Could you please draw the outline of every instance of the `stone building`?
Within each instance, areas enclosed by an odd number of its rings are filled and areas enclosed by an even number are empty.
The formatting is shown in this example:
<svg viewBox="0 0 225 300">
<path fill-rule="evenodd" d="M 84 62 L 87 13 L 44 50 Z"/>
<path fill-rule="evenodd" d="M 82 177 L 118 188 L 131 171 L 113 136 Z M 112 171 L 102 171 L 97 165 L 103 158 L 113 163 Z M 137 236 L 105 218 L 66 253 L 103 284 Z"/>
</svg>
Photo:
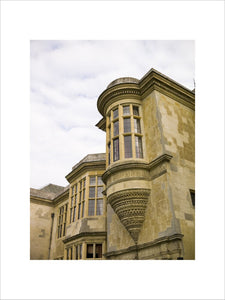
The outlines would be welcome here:
<svg viewBox="0 0 225 300">
<path fill-rule="evenodd" d="M 51 184 L 39 190 L 31 189 L 31 259 L 195 259 L 195 93 L 155 70 L 151 70 L 139 80 L 131 77 L 120 78 L 110 83 L 106 89 L 98 98 L 97 106 L 102 118 L 96 126 L 106 132 L 106 154 L 90 154 L 73 167 L 71 172 L 65 177 L 70 184 L 65 188 Z"/>
</svg>

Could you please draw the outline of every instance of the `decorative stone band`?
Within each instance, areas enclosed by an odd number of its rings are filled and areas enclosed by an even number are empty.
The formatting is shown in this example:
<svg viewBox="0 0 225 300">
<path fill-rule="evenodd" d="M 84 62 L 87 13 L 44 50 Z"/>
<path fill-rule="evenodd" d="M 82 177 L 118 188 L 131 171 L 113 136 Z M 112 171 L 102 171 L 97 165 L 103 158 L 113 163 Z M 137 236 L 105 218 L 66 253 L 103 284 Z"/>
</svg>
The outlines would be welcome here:
<svg viewBox="0 0 225 300">
<path fill-rule="evenodd" d="M 67 236 L 63 241 L 64 244 L 68 243 L 68 242 L 76 240 L 83 237 L 106 237 L 107 233 L 104 231 L 96 231 L 94 232 L 84 232 L 71 236 Z"/>
<path fill-rule="evenodd" d="M 128 248 L 115 251 L 111 251 L 106 253 L 105 256 L 106 257 L 110 259 L 112 257 L 122 255 L 133 252 L 134 254 L 134 252 L 146 249 L 156 247 L 165 243 L 169 243 L 178 241 L 182 242 L 183 234 L 176 233 L 176 234 L 171 235 L 158 238 L 150 242 L 142 244 L 129 247 Z M 181 255 L 183 254 L 182 251 L 182 250 L 178 243 L 177 247 L 177 251 L 175 251 Z M 154 257 L 148 257 L 148 259 L 153 259 L 156 257 L 152 256 Z M 166 254 L 170 254 L 169 252 Z M 160 252 L 159 255 L 160 257 Z"/>
<path fill-rule="evenodd" d="M 145 213 L 150 193 L 150 189 L 138 189 L 128 189 L 116 192 L 108 196 L 108 201 L 112 207 L 122 223 L 128 231 L 136 244 L 137 242 L 140 230 L 145 218 Z"/>
<path fill-rule="evenodd" d="M 150 163 L 138 161 L 133 161 L 125 162 L 127 161 L 122 161 L 107 168 L 105 172 L 102 176 L 103 182 L 107 185 L 107 189 L 109 187 L 107 184 L 107 179 L 112 175 L 116 173 L 125 170 L 132 169 L 144 169 L 149 171 L 151 179 L 152 179 L 161 175 L 167 171 L 167 167 L 166 163 L 170 161 L 171 160 L 173 156 L 168 153 L 163 153 L 163 154 L 159 156 L 150 162 Z M 125 177 L 124 182 L 126 179 Z M 119 180 L 122 181 L 124 180 Z"/>
</svg>

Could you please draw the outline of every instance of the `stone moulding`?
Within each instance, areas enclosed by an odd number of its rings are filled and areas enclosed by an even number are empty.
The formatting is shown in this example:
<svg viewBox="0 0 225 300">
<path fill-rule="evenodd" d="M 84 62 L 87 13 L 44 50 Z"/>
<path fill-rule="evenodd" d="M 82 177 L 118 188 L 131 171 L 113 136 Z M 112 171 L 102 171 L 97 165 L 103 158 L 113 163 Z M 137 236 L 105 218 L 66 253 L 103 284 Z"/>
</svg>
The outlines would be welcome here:
<svg viewBox="0 0 225 300">
<path fill-rule="evenodd" d="M 121 222 L 125 227 L 130 234 L 136 244 L 138 239 L 139 233 L 145 218 L 145 213 L 150 193 L 150 189 L 140 189 L 134 188 L 136 189 L 128 189 L 116 192 L 108 196 L 108 201 L 119 218 Z"/>
<path fill-rule="evenodd" d="M 84 232 L 71 236 L 66 237 L 63 241 L 64 244 L 68 243 L 68 242 L 76 240 L 82 237 L 106 237 L 107 233 L 104 231 L 96 231 L 94 232 Z"/>
<path fill-rule="evenodd" d="M 154 247 L 160 245 L 164 243 L 169 243 L 175 241 L 182 241 L 183 235 L 184 234 L 177 234 L 179 233 L 168 236 L 159 238 L 158 238 L 150 242 L 144 243 L 142 244 L 129 247 L 128 248 L 115 251 L 111 251 L 106 253 L 105 256 L 106 257 L 108 258 L 112 256 L 117 256 L 119 255 L 128 253 L 142 250 L 150 247 Z M 179 248 L 178 250 L 180 250 Z"/>
<path fill-rule="evenodd" d="M 119 79 L 115 80 L 115 84 L 112 84 L 113 82 L 102 92 L 98 99 L 97 104 L 98 109 L 104 118 L 108 106 L 114 102 L 121 99 L 128 98 L 135 98 L 141 100 L 143 99 L 153 91 L 155 90 L 166 95 L 170 97 L 176 101 L 194 110 L 195 108 L 195 93 L 168 77 L 163 74 L 152 68 L 142 79 L 133 81 L 125 78 L 121 82 Z"/>
</svg>

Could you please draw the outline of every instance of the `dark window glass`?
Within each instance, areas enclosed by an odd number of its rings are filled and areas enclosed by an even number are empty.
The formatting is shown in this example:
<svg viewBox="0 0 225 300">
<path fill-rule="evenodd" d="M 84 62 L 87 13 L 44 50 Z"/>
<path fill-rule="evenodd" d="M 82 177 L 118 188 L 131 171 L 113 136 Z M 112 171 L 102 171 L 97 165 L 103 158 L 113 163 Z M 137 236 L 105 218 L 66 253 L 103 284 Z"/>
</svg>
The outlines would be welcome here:
<svg viewBox="0 0 225 300">
<path fill-rule="evenodd" d="M 73 248 L 71 246 L 70 251 L 70 258 L 72 261 L 73 257 Z"/>
<path fill-rule="evenodd" d="M 190 191 L 192 203 L 192 204 L 195 208 L 195 192 L 194 191 Z"/>
<path fill-rule="evenodd" d="M 71 206 L 72 208 L 73 204 L 74 197 L 71 197 Z"/>
<path fill-rule="evenodd" d="M 96 177 L 94 176 L 90 176 L 90 185 L 95 185 L 96 181 Z"/>
<path fill-rule="evenodd" d="M 89 216 L 93 216 L 95 212 L 95 200 L 89 200 L 88 207 L 88 214 Z"/>
<path fill-rule="evenodd" d="M 87 256 L 85 257 L 89 258 L 93 258 L 93 244 L 87 244 Z"/>
<path fill-rule="evenodd" d="M 143 158 L 142 142 L 142 138 L 138 136 L 135 136 L 135 140 L 136 156 L 138 158 Z"/>
<path fill-rule="evenodd" d="M 130 118 L 124 118 L 124 133 L 131 132 L 131 125 Z"/>
<path fill-rule="evenodd" d="M 114 119 L 118 117 L 118 108 L 114 110 L 113 113 L 113 117 Z"/>
<path fill-rule="evenodd" d="M 75 196 L 75 201 L 74 205 L 76 205 L 77 199 L 77 193 Z"/>
<path fill-rule="evenodd" d="M 123 106 L 123 115 L 130 115 L 130 106 L 129 105 L 127 106 Z"/>
<path fill-rule="evenodd" d="M 65 221 L 64 219 L 65 223 L 67 219 L 67 213 L 65 213 Z"/>
<path fill-rule="evenodd" d="M 82 188 L 82 181 L 80 181 L 80 191 Z"/>
<path fill-rule="evenodd" d="M 75 193 L 77 193 L 77 183 L 75 186 Z"/>
<path fill-rule="evenodd" d="M 95 198 L 95 187 L 89 187 L 89 198 Z"/>
<path fill-rule="evenodd" d="M 70 248 L 68 248 L 67 251 L 67 260 L 69 260 L 69 252 Z"/>
<path fill-rule="evenodd" d="M 86 186 L 86 178 L 84 178 L 83 181 L 83 188 L 87 187 Z"/>
<path fill-rule="evenodd" d="M 98 185 L 103 185 L 102 177 L 100 176 L 98 176 Z"/>
<path fill-rule="evenodd" d="M 111 148 L 111 143 L 108 143 L 108 164 L 110 164 L 111 160 L 110 162 Z"/>
<path fill-rule="evenodd" d="M 73 216 L 73 223 L 75 221 L 76 213 L 76 207 L 74 207 Z"/>
<path fill-rule="evenodd" d="M 96 214 L 98 215 L 102 215 L 103 213 L 103 199 L 97 199 L 97 210 Z"/>
<path fill-rule="evenodd" d="M 124 140 L 125 154 L 125 158 L 128 158 L 132 157 L 132 142 L 131 135 L 127 136 L 124 136 Z"/>
<path fill-rule="evenodd" d="M 102 198 L 103 197 L 102 193 L 103 189 L 102 185 L 101 187 L 98 187 L 97 190 L 97 196 L 98 198 Z"/>
<path fill-rule="evenodd" d="M 114 130 L 114 136 L 120 135 L 119 134 L 119 121 L 117 121 L 113 123 L 114 125 L 113 124 Z"/>
<path fill-rule="evenodd" d="M 84 217 L 84 212 L 85 206 L 85 202 L 82 202 L 82 217 Z"/>
<path fill-rule="evenodd" d="M 63 236 L 65 236 L 66 228 L 66 223 L 64 223 L 63 232 Z"/>
<path fill-rule="evenodd" d="M 80 257 L 78 258 L 82 259 L 82 244 L 80 244 Z"/>
<path fill-rule="evenodd" d="M 137 106 L 133 106 L 133 114 L 137 116 L 139 116 L 139 108 Z"/>
<path fill-rule="evenodd" d="M 76 260 L 78 260 L 78 246 L 76 246 Z"/>
<path fill-rule="evenodd" d="M 119 160 L 119 138 L 117 138 L 113 140 L 113 160 L 115 161 Z"/>
<path fill-rule="evenodd" d="M 95 250 L 96 254 L 95 257 L 98 258 L 102 258 L 102 244 L 96 244 L 96 252 Z"/>
<path fill-rule="evenodd" d="M 78 219 L 80 219 L 81 209 L 81 203 L 79 203 L 78 208 Z"/>
<path fill-rule="evenodd" d="M 134 132 L 137 133 L 141 133 L 140 120 L 141 119 L 138 119 L 134 118 Z"/>
<path fill-rule="evenodd" d="M 85 188 L 83 191 L 83 200 L 85 200 Z"/>
<path fill-rule="evenodd" d="M 74 187 L 72 187 L 72 195 L 74 195 Z"/>
</svg>

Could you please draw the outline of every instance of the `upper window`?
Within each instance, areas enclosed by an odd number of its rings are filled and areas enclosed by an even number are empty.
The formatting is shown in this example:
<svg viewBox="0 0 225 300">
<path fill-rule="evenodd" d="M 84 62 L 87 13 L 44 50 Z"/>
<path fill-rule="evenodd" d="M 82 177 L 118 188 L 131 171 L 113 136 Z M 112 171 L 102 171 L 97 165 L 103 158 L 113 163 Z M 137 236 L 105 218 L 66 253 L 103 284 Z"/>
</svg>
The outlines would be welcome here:
<svg viewBox="0 0 225 300">
<path fill-rule="evenodd" d="M 89 191 L 88 210 L 88 215 L 91 216 L 98 215 L 102 215 L 103 213 L 103 193 L 102 195 L 103 189 L 103 182 L 101 176 L 90 176 L 90 185 L 93 184 L 91 185 L 93 186 L 89 186 Z"/>
<path fill-rule="evenodd" d="M 81 180 L 71 188 L 70 210 L 70 223 L 73 222 L 77 219 L 83 218 L 85 213 L 85 206 L 86 186 L 86 178 L 84 178 Z"/>
<path fill-rule="evenodd" d="M 190 191 L 191 199 L 193 207 L 195 207 L 195 191 L 191 190 Z"/>
<path fill-rule="evenodd" d="M 110 111 L 107 116 L 107 164 L 109 165 L 112 161 L 115 162 L 121 159 L 134 158 L 143 158 L 143 138 L 141 118 L 141 113 L 140 106 L 136 105 L 128 104 L 123 105 L 119 105 L 116 109 Z"/>
<path fill-rule="evenodd" d="M 58 233 L 57 237 L 60 238 L 66 234 L 66 230 L 67 214 L 68 204 L 66 204 L 64 205 L 59 208 L 58 225 Z"/>
</svg>

